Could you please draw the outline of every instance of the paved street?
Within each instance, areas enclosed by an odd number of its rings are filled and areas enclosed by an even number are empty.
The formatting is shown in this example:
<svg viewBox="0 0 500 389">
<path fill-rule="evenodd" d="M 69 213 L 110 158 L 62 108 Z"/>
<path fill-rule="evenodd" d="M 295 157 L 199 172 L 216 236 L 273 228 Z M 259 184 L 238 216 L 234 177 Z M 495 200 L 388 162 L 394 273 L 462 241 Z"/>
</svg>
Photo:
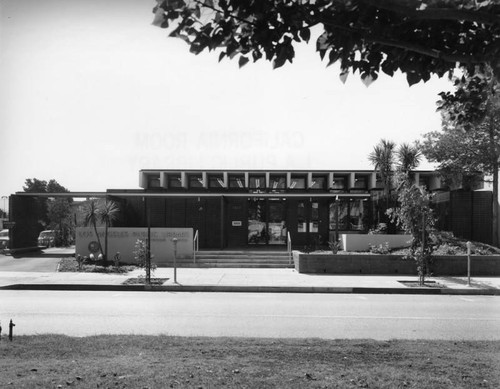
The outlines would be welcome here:
<svg viewBox="0 0 500 389">
<path fill-rule="evenodd" d="M 60 258 L 56 257 L 44 257 L 40 255 L 33 254 L 29 255 L 25 254 L 21 257 L 15 257 L 13 256 L 0 254 L 0 270 L 3 272 L 55 272 L 57 268 Z"/>
<path fill-rule="evenodd" d="M 0 319 L 5 331 L 9 318 L 14 320 L 16 334 L 30 334 L 53 333 L 81 336 L 100 334 L 162 334 L 191 336 L 285 337 L 354 338 L 393 339 L 450 339 L 487 340 L 500 339 L 500 296 L 434 296 L 404 295 L 314 294 L 222 293 L 150 293 L 146 292 L 16 291 L 0 291 Z"/>
</svg>

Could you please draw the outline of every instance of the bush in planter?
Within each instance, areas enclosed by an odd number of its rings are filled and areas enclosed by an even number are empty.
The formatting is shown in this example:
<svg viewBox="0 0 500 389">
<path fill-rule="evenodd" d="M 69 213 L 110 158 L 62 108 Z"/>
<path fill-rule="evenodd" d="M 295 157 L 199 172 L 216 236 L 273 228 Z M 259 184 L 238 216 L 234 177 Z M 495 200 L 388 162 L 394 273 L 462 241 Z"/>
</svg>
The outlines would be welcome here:
<svg viewBox="0 0 500 389">
<path fill-rule="evenodd" d="M 387 224 L 385 223 L 378 223 L 377 227 L 374 229 L 370 229 L 368 233 L 369 234 L 387 234 Z"/>
<path fill-rule="evenodd" d="M 341 246 L 340 242 L 336 241 L 334 242 L 328 242 L 328 245 L 333 254 L 337 254 L 341 247 Z"/>
<path fill-rule="evenodd" d="M 382 254 L 386 255 L 390 253 L 390 248 L 388 242 L 387 242 L 376 245 L 370 245 L 370 252 L 376 254 Z"/>
</svg>

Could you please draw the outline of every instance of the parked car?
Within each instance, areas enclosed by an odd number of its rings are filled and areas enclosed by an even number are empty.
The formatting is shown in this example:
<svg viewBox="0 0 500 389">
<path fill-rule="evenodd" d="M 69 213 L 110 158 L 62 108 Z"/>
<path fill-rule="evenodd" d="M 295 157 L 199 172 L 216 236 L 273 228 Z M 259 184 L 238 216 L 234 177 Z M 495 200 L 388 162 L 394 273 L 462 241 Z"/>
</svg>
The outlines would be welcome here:
<svg viewBox="0 0 500 389">
<path fill-rule="evenodd" d="M 45 247 L 53 247 L 55 244 L 56 231 L 54 230 L 45 230 L 41 232 L 38 238 L 38 246 Z"/>
<path fill-rule="evenodd" d="M 0 231 L 0 249 L 5 249 L 9 248 L 9 242 L 10 244 L 9 235 L 9 230 L 7 229 L 5 229 Z"/>
</svg>

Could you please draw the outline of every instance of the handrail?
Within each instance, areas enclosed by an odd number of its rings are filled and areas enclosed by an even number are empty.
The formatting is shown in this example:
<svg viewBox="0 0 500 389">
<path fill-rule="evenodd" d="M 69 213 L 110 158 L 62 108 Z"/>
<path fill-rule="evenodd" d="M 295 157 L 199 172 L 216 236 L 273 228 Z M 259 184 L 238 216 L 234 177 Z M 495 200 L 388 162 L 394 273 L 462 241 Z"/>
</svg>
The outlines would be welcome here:
<svg viewBox="0 0 500 389">
<path fill-rule="evenodd" d="M 292 263 L 292 244 L 291 239 L 290 232 L 287 232 L 287 250 L 289 258 L 289 265 L 293 264 Z"/>
<path fill-rule="evenodd" d="M 197 229 L 196 231 L 193 240 L 193 254 L 194 264 L 196 264 L 196 252 L 199 251 L 199 234 Z"/>
</svg>

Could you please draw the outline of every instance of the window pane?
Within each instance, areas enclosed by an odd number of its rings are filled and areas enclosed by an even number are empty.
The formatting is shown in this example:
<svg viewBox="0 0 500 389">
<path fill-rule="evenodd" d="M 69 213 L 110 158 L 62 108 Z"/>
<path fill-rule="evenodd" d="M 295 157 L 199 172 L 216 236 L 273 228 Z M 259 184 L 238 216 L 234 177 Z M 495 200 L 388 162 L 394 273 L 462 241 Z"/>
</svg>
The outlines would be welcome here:
<svg viewBox="0 0 500 389">
<path fill-rule="evenodd" d="M 189 178 L 189 187 L 192 188 L 202 188 L 203 186 L 202 176 L 200 175 L 190 175 Z"/>
<path fill-rule="evenodd" d="M 310 188 L 313 189 L 324 189 L 325 187 L 326 180 L 324 176 L 313 176 Z"/>
<path fill-rule="evenodd" d="M 349 204 L 348 199 L 341 199 L 337 202 L 338 204 L 338 221 L 339 219 L 338 228 L 340 230 L 348 230 L 349 220 L 348 214 Z M 336 230 L 337 227 L 336 222 L 336 203 L 334 202 L 330 204 L 329 221 L 329 226 L 330 230 Z"/>
<path fill-rule="evenodd" d="M 350 229 L 355 230 L 363 230 L 364 201 L 360 200 L 351 200 L 350 207 Z"/>
<path fill-rule="evenodd" d="M 362 189 L 368 188 L 367 187 L 367 181 L 366 177 L 357 177 L 355 180 L 355 188 Z"/>
<path fill-rule="evenodd" d="M 250 176 L 249 179 L 249 187 L 253 189 L 264 189 L 266 185 L 265 176 L 263 175 L 259 175 L 257 176 Z"/>
<path fill-rule="evenodd" d="M 290 185 L 290 189 L 305 189 L 306 185 L 306 181 L 305 177 L 292 177 Z"/>
<path fill-rule="evenodd" d="M 229 187 L 232 188 L 244 188 L 245 184 L 245 180 L 243 175 L 230 175 L 229 178 Z"/>
<path fill-rule="evenodd" d="M 298 232 L 307 232 L 306 228 L 305 211 L 305 203 L 303 202 L 299 202 L 297 212 Z"/>
<path fill-rule="evenodd" d="M 221 175 L 210 175 L 208 179 L 210 188 L 222 188 L 224 187 L 223 176 Z"/>
<path fill-rule="evenodd" d="M 271 176 L 270 179 L 270 188 L 273 190 L 281 189 L 285 189 L 286 181 L 286 177 L 284 176 Z"/>
<path fill-rule="evenodd" d="M 335 177 L 333 182 L 332 185 L 332 189 L 339 190 L 345 190 L 346 186 L 346 178 L 344 177 Z"/>
<path fill-rule="evenodd" d="M 159 188 L 160 186 L 160 179 L 158 178 L 150 178 L 149 181 L 148 187 L 151 188 Z"/>
<path fill-rule="evenodd" d="M 180 188 L 181 186 L 181 180 L 180 175 L 169 175 L 168 178 L 168 187 L 171 188 Z"/>
</svg>

